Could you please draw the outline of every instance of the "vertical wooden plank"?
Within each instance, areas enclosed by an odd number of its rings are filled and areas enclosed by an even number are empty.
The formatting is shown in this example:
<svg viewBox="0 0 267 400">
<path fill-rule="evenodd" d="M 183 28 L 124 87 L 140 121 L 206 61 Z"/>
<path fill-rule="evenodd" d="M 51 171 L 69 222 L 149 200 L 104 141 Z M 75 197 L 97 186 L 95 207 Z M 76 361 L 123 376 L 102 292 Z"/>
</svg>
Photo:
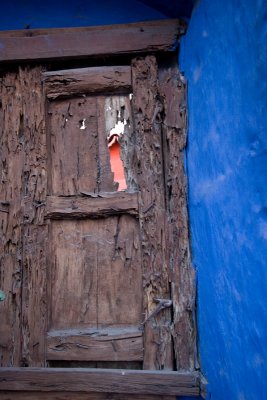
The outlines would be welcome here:
<svg viewBox="0 0 267 400">
<path fill-rule="evenodd" d="M 50 162 L 51 168 L 51 193 L 61 195 L 70 195 L 79 194 L 81 190 L 94 192 L 97 191 L 98 165 L 98 156 L 96 152 L 98 143 L 97 112 L 96 97 L 84 97 L 65 100 L 60 100 L 49 103 L 48 118 L 49 122 L 48 135 L 50 136 L 51 148 Z"/>
<path fill-rule="evenodd" d="M 133 110 L 135 125 L 135 143 L 133 143 L 133 163 L 132 167 L 135 174 L 135 179 L 140 191 L 141 225 L 143 268 L 144 309 L 146 318 L 157 307 L 154 298 L 170 299 L 170 293 L 168 271 L 166 256 L 166 221 L 164 171 L 163 153 L 162 148 L 161 115 L 163 107 L 159 98 L 158 85 L 158 73 L 156 60 L 154 56 L 148 56 L 134 59 L 132 63 L 133 97 Z M 171 311 L 167 309 L 159 312 L 154 318 L 148 319 L 144 326 L 144 369 L 172 369 L 173 365 L 171 337 Z"/>
<path fill-rule="evenodd" d="M 9 367 L 14 366 L 19 366 L 21 357 L 21 337 L 20 333 L 21 325 L 21 292 L 22 270 L 22 215 L 21 206 L 23 167 L 23 135 L 21 123 L 22 117 L 21 103 L 22 89 L 21 83 L 17 72 L 3 74 L 0 85 L 0 174 L 1 179 L 0 190 L 0 200 L 2 205 L 6 204 L 5 210 L 0 212 L 0 289 L 5 293 L 6 299 L 0 302 L 0 313 L 1 317 L 0 330 L 0 365 Z"/>
<path fill-rule="evenodd" d="M 103 219 L 98 221 L 98 327 L 113 326 L 137 326 L 141 324 L 142 320 L 142 274 L 140 248 L 139 225 L 137 220 L 131 216 L 123 215 L 118 217 L 116 216 Z"/>
<path fill-rule="evenodd" d="M 114 175 L 111 170 L 110 158 L 109 154 L 108 143 L 108 133 L 106 125 L 105 116 L 106 101 L 106 97 L 102 96 L 98 96 L 96 99 L 97 111 L 97 131 L 98 135 L 97 154 L 97 181 L 98 191 L 116 191 L 116 186 L 114 182 Z M 113 96 L 110 97 L 113 98 Z"/>
<path fill-rule="evenodd" d="M 160 93 L 164 102 L 164 119 L 163 124 L 165 159 L 165 173 L 168 215 L 168 262 L 170 270 L 174 317 L 172 332 L 174 344 L 176 366 L 177 370 L 194 370 L 196 366 L 195 307 L 195 281 L 194 270 L 191 264 L 189 244 L 189 239 L 187 205 L 187 184 L 184 169 L 184 156 L 183 152 L 186 145 L 187 125 L 187 114 L 186 81 L 175 66 L 166 68 L 164 66 L 160 71 Z"/>
<path fill-rule="evenodd" d="M 46 327 L 47 305 L 46 280 L 46 253 L 48 229 L 44 219 L 45 204 L 47 192 L 46 140 L 45 121 L 44 99 L 41 82 L 41 67 L 34 68 L 21 68 L 19 75 L 21 86 L 21 125 L 24 150 L 25 154 L 23 175 L 24 195 L 23 201 L 24 211 L 23 246 L 23 280 L 22 303 L 22 366 L 45 366 L 45 345 L 44 340 Z"/>
<path fill-rule="evenodd" d="M 73 221 L 64 220 L 62 221 L 52 221 L 50 233 L 51 248 L 51 279 L 48 284 L 51 286 L 51 297 L 50 301 L 51 313 L 51 320 L 49 325 L 49 329 L 65 329 L 89 327 L 97 327 L 97 249 L 99 238 L 97 234 L 98 221 L 89 220 Z"/>
</svg>

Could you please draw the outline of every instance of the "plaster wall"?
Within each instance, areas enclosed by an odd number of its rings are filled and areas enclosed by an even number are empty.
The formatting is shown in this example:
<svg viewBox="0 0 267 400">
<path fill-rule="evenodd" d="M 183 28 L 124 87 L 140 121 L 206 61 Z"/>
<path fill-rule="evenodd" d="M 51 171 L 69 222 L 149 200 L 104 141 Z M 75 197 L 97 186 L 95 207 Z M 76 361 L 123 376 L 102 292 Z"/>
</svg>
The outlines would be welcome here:
<svg viewBox="0 0 267 400">
<path fill-rule="evenodd" d="M 267 267 L 266 262 L 267 246 L 267 87 L 267 3 L 263 0 L 202 0 L 196 6 L 190 21 L 188 30 L 182 44 L 180 63 L 189 83 L 189 134 L 186 158 L 189 187 L 189 206 L 193 261 L 197 271 L 198 283 L 197 310 L 200 358 L 203 371 L 209 382 L 207 398 L 215 400 L 267 400 L 267 313 L 266 308 L 267 286 Z"/>
</svg>

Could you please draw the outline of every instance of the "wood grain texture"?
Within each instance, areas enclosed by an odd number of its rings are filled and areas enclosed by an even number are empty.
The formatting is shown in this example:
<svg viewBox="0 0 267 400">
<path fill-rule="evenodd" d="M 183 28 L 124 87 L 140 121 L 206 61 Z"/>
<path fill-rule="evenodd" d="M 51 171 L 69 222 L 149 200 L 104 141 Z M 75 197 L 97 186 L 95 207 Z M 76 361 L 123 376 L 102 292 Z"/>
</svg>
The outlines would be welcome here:
<svg viewBox="0 0 267 400">
<path fill-rule="evenodd" d="M 96 151 L 98 140 L 97 115 L 97 107 L 95 98 L 86 97 L 81 99 L 63 100 L 55 101 L 49 104 L 48 113 L 48 133 L 50 141 L 50 163 L 51 167 L 50 172 L 51 176 L 50 181 L 50 194 L 65 195 L 72 195 L 77 194 L 82 190 L 86 190 L 94 192 L 97 188 L 98 164 Z"/>
<path fill-rule="evenodd" d="M 91 369 L 65 369 L 55 368 L 51 369 L 15 368 L 10 369 L 4 368 L 0 368 L 0 390 L 24 391 L 63 392 L 75 392 L 79 391 L 83 392 L 118 393 L 173 396 L 195 396 L 199 395 L 200 381 L 198 373 L 186 373 L 155 371 L 117 370 Z"/>
<path fill-rule="evenodd" d="M 0 331 L 0 365 L 5 366 L 19 366 L 21 359 L 21 298 L 22 276 L 22 254 L 23 218 L 21 204 L 21 200 L 23 193 L 23 179 L 22 181 L 24 154 L 22 132 L 21 126 L 22 112 L 21 92 L 22 88 L 20 77 L 18 72 L 3 74 L 0 84 L 0 173 L 1 179 L 0 190 L 1 206 L 2 212 L 0 212 L 0 289 L 5 293 L 6 297 L 4 301 L 0 302 L 0 312 L 1 316 Z M 9 203 L 9 207 L 5 206 L 5 202 Z"/>
<path fill-rule="evenodd" d="M 140 249 L 138 220 L 130 216 L 122 215 L 109 217 L 108 219 L 71 221 L 71 220 L 52 221 L 50 234 L 51 274 L 49 285 L 51 286 L 51 299 L 50 303 L 51 315 L 50 328 L 56 329 L 81 328 L 86 326 L 94 328 L 104 326 L 139 325 L 142 319 L 141 310 L 142 299 Z"/>
<path fill-rule="evenodd" d="M 46 95 L 49 99 L 54 99 L 60 97 L 70 97 L 74 95 L 82 96 L 83 94 L 92 93 L 96 93 L 103 92 L 101 93 L 128 92 L 131 87 L 131 68 L 128 66 L 112 66 L 110 67 L 96 67 L 77 69 L 73 69 L 57 71 L 51 71 L 43 73 L 43 79 L 45 87 Z"/>
<path fill-rule="evenodd" d="M 63 195 L 73 195 L 78 194 L 83 191 L 93 192 L 106 191 L 116 191 L 116 186 L 110 164 L 107 140 L 108 132 L 106 132 L 105 119 L 105 96 L 87 97 L 79 99 L 58 100 L 49 103 L 48 110 L 48 129 L 50 148 L 50 155 L 51 173 L 49 181 L 49 188 L 50 194 Z"/>
<path fill-rule="evenodd" d="M 68 392 L 70 393 L 62 392 L 23 392 L 1 391 L 1 400 L 58 400 L 176 400 L 175 396 L 146 395 L 140 395 L 136 394 L 132 395 L 127 394 L 105 393 L 86 393 L 78 391 L 76 392 Z"/>
<path fill-rule="evenodd" d="M 52 219 L 77 218 L 81 219 L 82 218 L 106 218 L 111 215 L 128 214 L 138 216 L 138 193 L 116 192 L 111 192 L 90 193 L 86 196 L 81 197 L 75 196 L 64 197 L 54 196 L 48 196 L 46 204 L 46 217 Z"/>
<path fill-rule="evenodd" d="M 142 361 L 143 357 L 143 343 L 142 332 L 138 329 L 129 327 L 125 328 L 93 329 L 58 331 L 49 331 L 47 338 L 47 360 L 57 360 L 102 361 Z"/>
<path fill-rule="evenodd" d="M 167 68 L 162 68 L 160 74 L 160 91 L 164 104 L 163 136 L 165 156 L 165 174 L 168 215 L 168 262 L 170 271 L 173 305 L 173 326 L 172 331 L 175 355 L 175 361 L 177 370 L 193 370 L 197 367 L 196 346 L 195 307 L 195 274 L 191 262 L 189 244 L 189 235 L 187 205 L 187 183 L 184 171 L 184 149 L 186 145 L 187 129 L 187 114 L 186 81 L 176 67 L 171 67 Z M 179 111 L 173 113 L 174 109 Z"/>
<path fill-rule="evenodd" d="M 161 51 L 174 51 L 178 43 L 178 36 L 182 27 L 178 20 L 161 20 L 159 21 L 154 21 L 121 25 L 103 26 L 96 27 L 43 30 L 31 30 L 5 32 L 0 32 L 0 58 L 1 62 L 13 61 L 38 60 L 80 58 L 90 56 L 99 56 L 119 54 Z"/>
<path fill-rule="evenodd" d="M 22 365 L 45 366 L 45 335 L 47 311 L 46 272 L 46 252 L 48 228 L 44 220 L 44 208 L 43 204 L 46 199 L 47 190 L 46 139 L 44 99 L 41 82 L 42 67 L 20 69 L 22 113 L 21 123 L 25 155 L 23 175 L 24 187 L 23 210 L 24 216 L 23 239 L 23 280 L 22 303 Z"/>
<path fill-rule="evenodd" d="M 139 228 L 138 220 L 128 215 L 124 215 L 116 217 L 110 217 L 107 221 L 103 220 L 98 226 L 97 236 L 98 244 L 98 327 L 113 326 L 122 326 L 126 325 L 139 326 L 142 321 L 142 277 L 141 248 Z"/>
<path fill-rule="evenodd" d="M 132 169 L 135 175 L 135 179 L 140 191 L 140 224 L 142 240 L 144 308 L 146 318 L 157 307 L 154 298 L 171 299 L 169 284 L 168 268 L 166 254 L 166 221 L 165 196 L 164 165 L 162 144 L 161 119 L 162 105 L 159 98 L 157 62 L 154 56 L 148 56 L 134 59 L 132 63 L 133 95 L 133 110 L 135 126 L 135 142 L 133 148 L 133 161 Z M 171 329 L 171 311 L 167 309 L 162 311 L 145 323 L 144 365 L 144 369 L 173 369 Z"/>
</svg>

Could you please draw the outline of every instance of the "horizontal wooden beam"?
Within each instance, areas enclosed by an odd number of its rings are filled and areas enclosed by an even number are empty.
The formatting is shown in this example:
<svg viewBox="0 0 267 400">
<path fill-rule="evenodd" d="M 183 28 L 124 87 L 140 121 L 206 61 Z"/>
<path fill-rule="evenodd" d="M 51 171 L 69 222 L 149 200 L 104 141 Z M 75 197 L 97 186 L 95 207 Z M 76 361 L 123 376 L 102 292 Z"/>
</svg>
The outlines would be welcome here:
<svg viewBox="0 0 267 400">
<path fill-rule="evenodd" d="M 99 194 L 92 193 L 88 193 L 83 196 L 71 196 L 67 197 L 59 196 L 48 196 L 46 206 L 46 218 L 56 219 L 77 218 L 101 218 L 121 214 L 130 214 L 138 217 L 138 193 L 116 192 L 104 193 L 97 193 Z"/>
<path fill-rule="evenodd" d="M 138 395 L 136 394 L 128 395 L 130 394 L 120 394 L 100 393 L 86 393 L 78 391 L 78 392 L 40 392 L 20 392 L 4 391 L 0 391 L 1 400 L 65 400 L 176 400 L 175 396 Z"/>
<path fill-rule="evenodd" d="M 122 393 L 151 395 L 182 396 L 197 396 L 200 392 L 200 381 L 198 373 L 185 373 L 158 371 L 120 370 L 109 369 L 65 368 L 0 368 L 0 391 L 5 390 L 39 392 L 74 392 L 78 391 L 83 392 Z"/>
<path fill-rule="evenodd" d="M 47 97 L 50 99 L 54 99 L 60 97 L 66 97 L 88 93 L 97 93 L 101 92 L 104 93 L 129 92 L 131 88 L 131 68 L 128 66 L 112 66 L 110 67 L 95 67 L 87 68 L 45 72 L 43 75 L 46 93 Z"/>
<path fill-rule="evenodd" d="M 177 46 L 179 33 L 183 28 L 179 20 L 165 20 L 135 23 L 131 24 L 78 28 L 35 30 L 31 30 L 0 32 L 0 62 L 15 61 L 44 60 L 78 58 L 84 58 L 90 56 L 105 56 L 118 54 L 137 53 L 161 51 L 171 51 L 175 50 Z"/>
<path fill-rule="evenodd" d="M 47 339 L 47 360 L 56 360 L 89 361 L 142 361 L 143 357 L 143 334 L 139 329 L 132 327 L 127 328 L 93 329 L 80 330 L 54 331 L 48 332 Z"/>
</svg>

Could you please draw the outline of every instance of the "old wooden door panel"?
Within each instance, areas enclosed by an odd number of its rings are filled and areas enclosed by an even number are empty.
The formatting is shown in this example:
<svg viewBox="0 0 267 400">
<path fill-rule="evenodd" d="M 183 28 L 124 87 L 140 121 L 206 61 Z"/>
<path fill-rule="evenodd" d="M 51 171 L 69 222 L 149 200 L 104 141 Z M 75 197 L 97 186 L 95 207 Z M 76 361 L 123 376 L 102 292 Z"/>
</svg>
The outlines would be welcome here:
<svg viewBox="0 0 267 400">
<path fill-rule="evenodd" d="M 130 67 L 108 67 L 82 70 L 62 71 L 58 73 L 49 72 L 45 74 L 45 89 L 48 97 L 58 99 L 49 102 L 47 108 L 48 131 L 47 131 L 50 153 L 50 182 L 46 208 L 46 218 L 51 220 L 49 228 L 49 291 L 50 315 L 48 324 L 46 360 L 85 361 L 143 361 L 143 336 L 140 328 L 143 319 L 142 298 L 142 272 L 141 251 L 138 215 L 138 202 L 137 193 L 117 193 L 110 164 L 108 145 L 108 135 L 120 117 L 129 125 L 130 104 L 124 97 L 93 95 L 99 89 L 111 91 L 113 82 L 115 88 L 129 87 L 130 75 Z M 72 97 L 77 87 L 79 80 L 79 98 Z M 123 115 L 119 115 L 123 106 Z M 91 79 L 94 72 L 96 79 Z"/>
<path fill-rule="evenodd" d="M 43 207 L 38 206 L 45 203 L 46 195 L 46 143 L 44 101 L 41 80 L 41 68 L 16 68 L 11 72 L 3 74 L 1 82 L 1 198 L 9 204 L 8 213 L 1 213 L 1 242 L 1 285 L 6 294 L 6 301 L 0 304 L 2 326 L 5 330 L 1 344 L 1 362 L 5 365 L 44 365 L 44 337 L 43 333 L 46 322 L 46 249 L 47 229 L 43 222 Z"/>
<path fill-rule="evenodd" d="M 70 220 L 52 221 L 50 241 L 52 245 L 51 256 L 51 314 L 50 329 L 59 329 L 93 327 L 136 325 L 141 324 L 142 312 L 142 287 L 141 283 L 142 275 L 140 260 L 140 250 L 138 230 L 138 222 L 131 216 L 115 216 L 107 219 L 68 221 Z"/>
<path fill-rule="evenodd" d="M 123 400 L 139 393 L 139 400 L 163 399 L 160 395 L 199 395 L 199 376 L 193 373 L 182 376 L 176 373 L 136 371 L 140 369 L 191 370 L 195 369 L 194 277 L 190 263 L 186 201 L 186 182 L 183 169 L 183 151 L 186 141 L 186 86 L 183 78 L 172 62 L 167 66 L 168 57 L 143 56 L 135 58 L 142 50 L 171 51 L 178 34 L 177 21 L 120 27 L 80 29 L 71 31 L 32 32 L 26 38 L 24 33 L 0 34 L 7 48 L 4 60 L 31 58 L 88 56 L 92 52 L 114 53 L 114 46 L 98 47 L 102 37 L 112 36 L 117 54 L 128 53 L 122 60 L 128 66 L 98 67 L 45 72 L 42 67 L 12 67 L 12 72 L 3 73 L 0 84 L 2 102 L 0 106 L 1 134 L 0 162 L 2 185 L 0 189 L 1 249 L 0 280 L 8 299 L 0 304 L 1 318 L 0 362 L 4 365 L 67 367 L 60 370 L 55 368 L 0 370 L 8 379 L 0 377 L 0 390 L 7 398 L 20 395 L 22 399 L 45 396 L 44 391 L 50 391 L 49 398 L 85 398 L 93 400 L 116 399 Z M 118 122 L 125 127 L 120 141 L 121 155 L 127 188 L 126 192 L 118 192 L 118 184 L 114 182 L 113 165 L 109 160 L 108 137 Z M 17 46 L 15 50 L 10 48 L 12 43 L 33 44 L 33 54 L 29 56 Z M 82 50 L 75 43 L 82 37 L 97 39 L 93 48 L 86 43 Z M 59 50 L 58 43 L 66 44 L 66 33 L 71 40 L 70 47 Z M 46 47 L 47 36 L 52 40 L 52 54 Z M 95 65 L 97 60 L 92 58 L 88 65 Z M 127 369 L 136 369 L 129 376 Z M 113 368 L 127 368 L 121 372 Z M 135 40 L 124 40 L 127 35 Z M 133 50 L 132 63 L 129 54 Z"/>
<path fill-rule="evenodd" d="M 51 287 L 51 295 L 50 304 L 51 310 L 50 329 L 63 329 L 86 326 L 91 327 L 97 327 L 97 238 L 94 231 L 95 225 L 94 221 L 91 220 L 87 221 L 52 221 L 50 229 L 50 240 L 52 249 L 50 253 L 51 263 L 51 279 L 48 283 Z"/>
<path fill-rule="evenodd" d="M 164 152 L 169 155 L 164 159 L 165 167 L 166 196 L 168 213 L 168 255 L 167 255 L 170 274 L 171 289 L 173 304 L 173 320 L 172 333 L 174 344 L 176 370 L 193 370 L 196 366 L 197 361 L 196 348 L 196 331 L 194 315 L 195 299 L 195 272 L 191 264 L 189 242 L 189 228 L 187 210 L 187 185 L 183 161 L 187 137 L 187 100 L 186 81 L 175 64 L 162 67 L 159 71 L 159 86 L 164 106 L 163 142 L 165 147 Z M 173 112 L 173 107 L 177 107 L 177 113 Z"/>
<path fill-rule="evenodd" d="M 164 168 L 164 161 L 161 130 L 163 106 L 160 100 L 158 84 L 158 68 L 155 56 L 147 56 L 147 57 L 134 59 L 132 63 L 133 95 L 133 106 L 136 142 L 138 150 L 134 156 L 136 179 L 140 191 L 142 243 L 143 251 L 143 265 L 144 309 L 147 317 L 156 307 L 155 298 L 166 299 L 171 299 L 169 273 L 166 255 L 166 210 Z M 173 355 L 171 333 L 171 309 L 166 309 L 157 314 L 154 318 L 148 320 L 145 325 L 144 362 L 144 369 L 173 369 Z"/>
</svg>

